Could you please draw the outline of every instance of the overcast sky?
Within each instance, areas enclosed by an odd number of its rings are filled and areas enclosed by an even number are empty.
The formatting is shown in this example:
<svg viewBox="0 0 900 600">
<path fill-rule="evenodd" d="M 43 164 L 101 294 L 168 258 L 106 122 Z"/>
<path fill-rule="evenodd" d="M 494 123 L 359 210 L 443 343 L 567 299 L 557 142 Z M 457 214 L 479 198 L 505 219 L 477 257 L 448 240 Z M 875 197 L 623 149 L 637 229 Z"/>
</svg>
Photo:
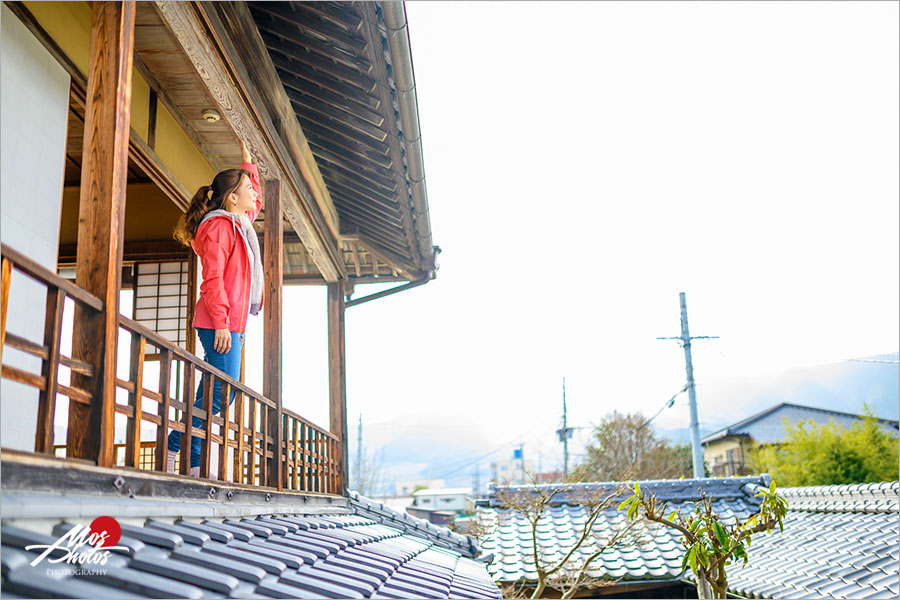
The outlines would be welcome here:
<svg viewBox="0 0 900 600">
<path fill-rule="evenodd" d="M 654 412 L 685 383 L 683 353 L 677 342 L 655 338 L 680 335 L 678 293 L 686 292 L 692 334 L 721 336 L 693 344 L 701 421 L 726 411 L 740 412 L 728 390 L 787 370 L 897 350 L 900 307 L 898 125 L 898 4 L 894 2 L 496 2 L 407 2 L 407 11 L 418 95 L 433 239 L 442 249 L 438 278 L 425 286 L 347 310 L 348 415 L 352 425 L 361 412 L 366 423 L 441 418 L 450 427 L 470 427 L 498 444 L 523 435 L 552 445 L 561 409 L 561 381 L 566 376 L 570 424 L 587 425 L 614 409 Z M 324 289 L 291 288 L 286 293 L 285 406 L 328 426 Z M 657 419 L 661 427 L 686 427 L 687 406 L 682 401 Z M 248 351 L 261 346 L 261 318 L 250 329 Z M 377 289 L 360 286 L 357 296 Z"/>
</svg>

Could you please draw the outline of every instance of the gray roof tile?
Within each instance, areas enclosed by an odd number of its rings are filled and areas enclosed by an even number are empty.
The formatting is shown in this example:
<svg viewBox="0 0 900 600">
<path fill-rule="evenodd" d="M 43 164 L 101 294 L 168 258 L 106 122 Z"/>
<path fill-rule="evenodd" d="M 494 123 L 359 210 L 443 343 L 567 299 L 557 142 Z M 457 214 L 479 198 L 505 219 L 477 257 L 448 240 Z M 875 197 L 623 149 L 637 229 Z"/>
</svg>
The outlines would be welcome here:
<svg viewBox="0 0 900 600">
<path fill-rule="evenodd" d="M 133 556 L 112 556 L 105 576 L 67 575 L 52 579 L 35 577 L 32 586 L 20 585 L 23 571 L 35 555 L 13 546 L 35 543 L 53 544 L 57 538 L 3 523 L 3 548 L 0 552 L 3 590 L 14 596 L 51 596 L 66 588 L 71 596 L 110 597 L 148 596 L 192 598 L 232 597 L 249 598 L 265 597 L 292 598 L 432 597 L 443 598 L 450 596 L 500 598 L 499 591 L 487 574 L 485 565 L 443 548 L 427 538 L 406 536 L 396 529 L 355 514 L 318 516 L 271 515 L 254 519 L 208 519 L 202 523 L 151 519 L 140 525 L 119 523 L 134 545 Z M 62 533 L 74 525 L 59 523 L 55 528 Z"/>
<path fill-rule="evenodd" d="M 729 567 L 729 590 L 748 597 L 867 597 L 871 594 L 894 595 L 900 578 L 898 562 L 898 496 L 900 485 L 896 482 L 780 489 L 790 506 L 783 533 L 770 532 L 754 537 L 748 566 L 742 569 L 739 563 Z M 634 534 L 640 545 L 606 550 L 593 564 L 589 574 L 595 577 L 670 580 L 682 576 L 680 565 L 684 550 L 675 533 L 642 521 Z M 536 579 L 536 571 L 531 561 L 531 539 L 524 519 L 498 504 L 495 496 L 479 509 L 479 517 L 494 530 L 482 541 L 483 550 L 495 556 L 487 568 L 497 582 L 511 582 L 521 578 Z M 718 480 L 641 481 L 642 489 L 651 489 L 674 510 L 692 510 L 689 494 L 696 494 L 696 486 L 703 486 L 718 514 L 743 519 L 757 510 L 758 500 L 751 497 L 768 479 L 747 477 Z M 584 508 L 568 502 L 563 492 L 538 525 L 540 545 L 548 560 L 571 547 L 572 541 L 586 515 Z M 603 513 L 593 528 L 592 548 L 601 543 L 625 519 L 612 508 Z M 608 490 L 612 484 L 581 484 L 574 488 L 584 494 L 593 487 Z M 689 580 L 694 576 L 689 572 L 684 574 Z"/>
</svg>

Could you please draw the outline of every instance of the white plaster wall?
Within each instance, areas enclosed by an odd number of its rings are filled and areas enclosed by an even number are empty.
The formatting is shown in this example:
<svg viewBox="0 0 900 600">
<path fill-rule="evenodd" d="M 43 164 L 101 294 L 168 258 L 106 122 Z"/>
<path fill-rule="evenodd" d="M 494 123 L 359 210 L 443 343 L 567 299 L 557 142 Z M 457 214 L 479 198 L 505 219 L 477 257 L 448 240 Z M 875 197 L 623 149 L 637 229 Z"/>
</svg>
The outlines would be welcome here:
<svg viewBox="0 0 900 600">
<path fill-rule="evenodd" d="M 0 242 L 24 254 L 52 271 L 56 269 L 64 168 L 70 76 L 4 4 L 0 18 L 0 168 Z M 33 451 L 38 394 L 36 390 L 4 379 L 0 385 L 0 446 Z M 46 293 L 44 287 L 15 272 L 11 281 L 6 331 L 42 343 Z M 3 363 L 39 373 L 41 361 L 7 348 L 3 351 Z"/>
</svg>

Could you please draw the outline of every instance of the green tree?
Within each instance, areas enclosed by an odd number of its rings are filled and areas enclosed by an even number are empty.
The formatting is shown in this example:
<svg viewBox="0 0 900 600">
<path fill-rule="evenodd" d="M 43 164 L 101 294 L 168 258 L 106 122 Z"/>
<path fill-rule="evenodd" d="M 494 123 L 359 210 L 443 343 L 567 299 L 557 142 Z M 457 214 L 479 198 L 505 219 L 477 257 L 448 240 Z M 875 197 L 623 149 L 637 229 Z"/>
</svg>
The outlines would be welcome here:
<svg viewBox="0 0 900 600">
<path fill-rule="evenodd" d="M 615 411 L 606 415 L 593 432 L 593 441 L 586 449 L 586 457 L 573 471 L 572 477 L 573 481 L 621 481 L 629 479 L 651 479 L 689 477 L 693 474 L 690 447 L 686 445 L 670 445 L 667 440 L 660 439 L 641 413 L 624 414 Z"/>
<path fill-rule="evenodd" d="M 825 424 L 820 425 L 811 420 L 792 423 L 785 419 L 784 424 L 786 435 L 785 443 L 775 446 L 767 446 L 751 452 L 751 463 L 756 471 L 768 473 L 785 486 L 795 486 L 868 483 L 896 479 L 900 460 L 898 452 L 897 438 L 889 433 L 866 406 L 864 420 L 857 421 L 848 429 L 840 427 L 832 420 Z"/>
<path fill-rule="evenodd" d="M 773 480 L 769 488 L 762 488 L 754 495 L 761 498 L 759 510 L 743 522 L 723 523 L 713 509 L 711 500 L 699 489 L 700 499 L 695 505 L 695 510 L 685 516 L 676 509 L 666 516 L 667 503 L 658 501 L 652 492 L 643 492 L 638 483 L 634 483 L 633 494 L 619 505 L 619 510 L 627 509 L 627 518 L 629 522 L 642 517 L 670 528 L 680 533 L 685 552 L 681 568 L 686 569 L 689 565 L 695 576 L 698 599 L 726 598 L 727 582 L 727 566 L 738 560 L 742 560 L 745 566 L 748 560 L 747 550 L 754 535 L 772 530 L 777 526 L 781 532 L 788 505 L 785 499 L 776 493 L 776 485 Z"/>
</svg>

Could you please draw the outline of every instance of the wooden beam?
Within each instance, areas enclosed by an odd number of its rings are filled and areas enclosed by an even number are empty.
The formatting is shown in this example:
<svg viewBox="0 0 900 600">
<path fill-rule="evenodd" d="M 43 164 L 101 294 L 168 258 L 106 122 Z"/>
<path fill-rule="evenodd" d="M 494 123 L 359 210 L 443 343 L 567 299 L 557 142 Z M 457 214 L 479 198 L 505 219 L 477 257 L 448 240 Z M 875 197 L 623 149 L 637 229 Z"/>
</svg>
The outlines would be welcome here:
<svg viewBox="0 0 900 600">
<path fill-rule="evenodd" d="M 149 105 L 148 130 L 147 143 L 148 147 L 155 152 L 156 146 L 157 115 L 158 109 L 158 98 L 156 89 L 150 88 Z"/>
<path fill-rule="evenodd" d="M 347 275 L 336 249 L 334 240 L 306 180 L 298 170 L 298 166 L 277 133 L 277 128 L 262 101 L 242 60 L 241 53 L 235 49 L 225 26 L 215 12 L 216 7 L 198 3 L 157 1 L 153 4 L 161 18 L 194 66 L 201 80 L 218 106 L 222 115 L 240 139 L 244 140 L 257 160 L 262 178 L 275 178 L 284 175 L 286 185 L 283 191 L 285 215 L 308 249 L 314 261 L 326 280 L 337 281 Z"/>
<path fill-rule="evenodd" d="M 329 368 L 329 402 L 330 430 L 338 439 L 338 466 L 340 486 L 336 493 L 343 493 L 347 483 L 348 465 L 348 449 L 346 403 L 345 319 L 344 295 L 341 282 L 328 283 L 328 346 Z"/>
<path fill-rule="evenodd" d="M 282 490 L 284 484 L 282 462 L 283 453 L 281 447 L 283 430 L 282 425 L 282 301 L 283 271 L 283 211 L 280 180 L 265 180 L 263 188 L 265 195 L 264 204 L 265 208 L 264 265 L 264 322 L 263 359 L 264 370 L 263 395 L 276 403 L 275 418 L 270 420 L 268 434 L 276 439 L 271 468 L 267 469 L 270 478 L 266 485 Z"/>
<path fill-rule="evenodd" d="M 143 241 L 123 242 L 123 262 L 146 261 L 186 261 L 193 252 L 188 248 L 173 240 L 152 240 L 150 241 Z M 76 262 L 77 244 L 60 244 L 57 261 L 58 265 L 72 264 Z"/>
<path fill-rule="evenodd" d="M 113 444 L 116 384 L 116 357 L 124 223 L 130 125 L 130 108 L 135 2 L 95 2 L 91 4 L 92 19 L 83 160 L 80 200 L 76 284 L 104 302 L 103 310 L 98 314 L 76 307 L 73 338 L 73 356 L 92 364 L 95 374 L 90 383 L 93 396 L 91 404 L 70 403 L 67 446 L 67 457 L 94 460 L 101 466 L 113 466 L 115 458 Z M 87 387 L 88 383 L 79 376 L 73 378 L 74 387 Z"/>
</svg>

